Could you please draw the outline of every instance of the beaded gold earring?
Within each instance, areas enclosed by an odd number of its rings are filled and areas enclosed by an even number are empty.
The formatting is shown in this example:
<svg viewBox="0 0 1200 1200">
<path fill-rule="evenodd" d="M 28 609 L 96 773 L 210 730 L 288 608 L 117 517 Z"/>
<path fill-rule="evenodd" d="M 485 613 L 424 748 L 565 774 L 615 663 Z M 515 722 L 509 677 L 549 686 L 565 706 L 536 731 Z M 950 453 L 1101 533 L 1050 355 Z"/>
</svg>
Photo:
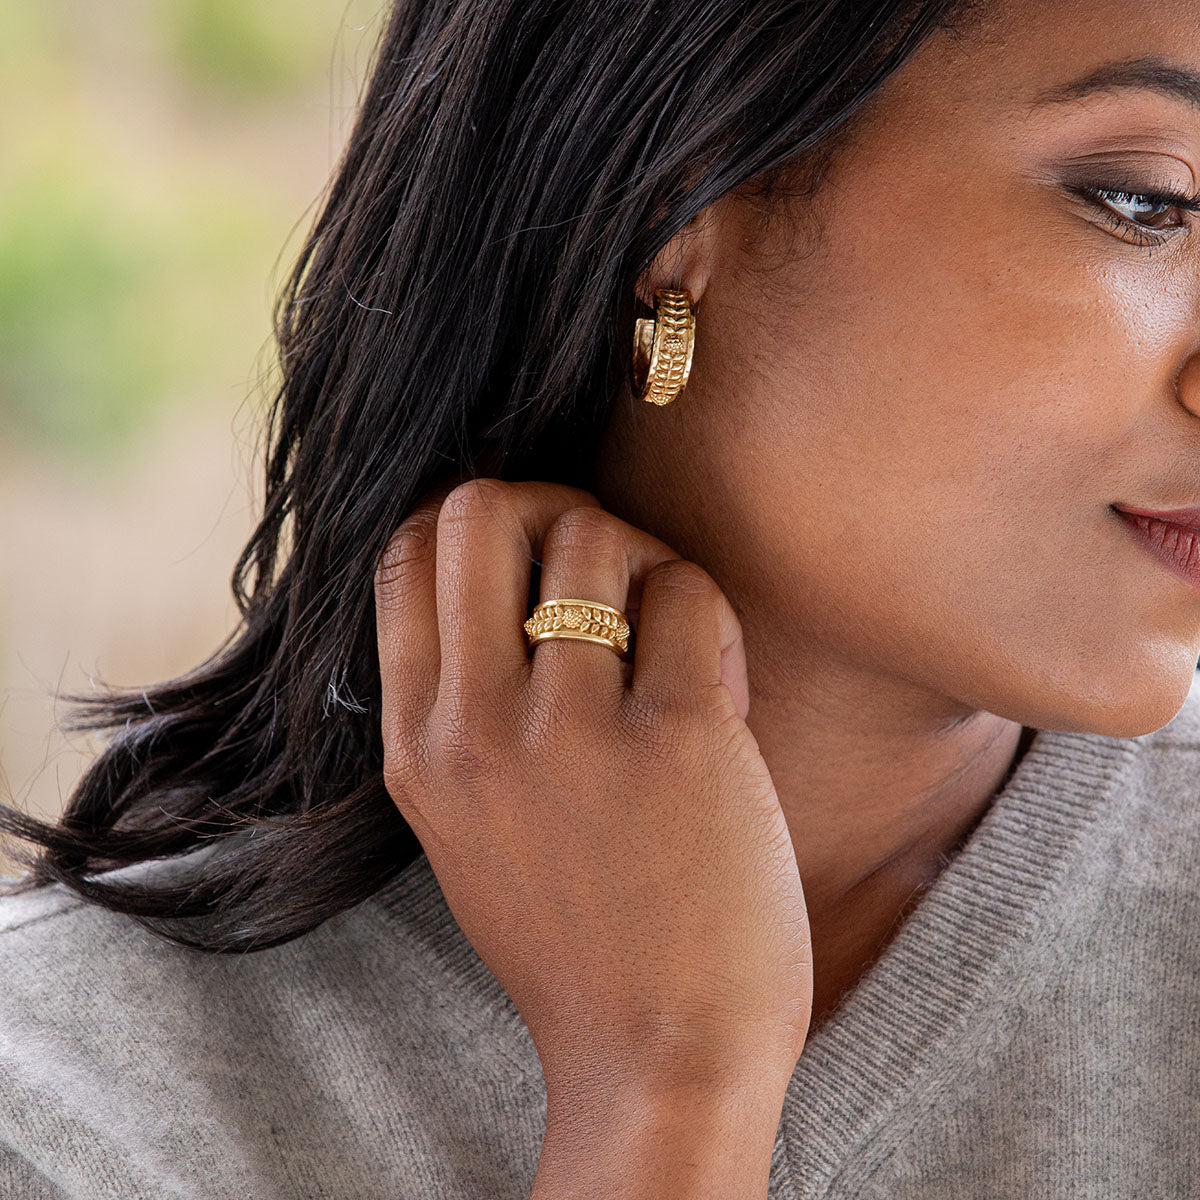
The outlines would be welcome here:
<svg viewBox="0 0 1200 1200">
<path fill-rule="evenodd" d="M 635 324 L 633 356 L 634 383 L 642 400 L 659 405 L 672 403 L 685 387 L 690 373 L 694 343 L 695 315 L 691 293 L 685 290 L 660 289 L 655 292 L 655 318 L 638 318 Z"/>
</svg>

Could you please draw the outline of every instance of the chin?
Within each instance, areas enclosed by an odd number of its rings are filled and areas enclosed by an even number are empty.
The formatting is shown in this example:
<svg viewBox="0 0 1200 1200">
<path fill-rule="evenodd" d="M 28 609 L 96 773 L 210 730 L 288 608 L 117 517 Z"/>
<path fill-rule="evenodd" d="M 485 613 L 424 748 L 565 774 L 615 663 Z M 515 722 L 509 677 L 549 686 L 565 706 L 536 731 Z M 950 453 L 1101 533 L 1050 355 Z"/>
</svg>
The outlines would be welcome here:
<svg viewBox="0 0 1200 1200">
<path fill-rule="evenodd" d="M 1190 699 L 1200 707 L 1200 681 L 1195 654 L 1172 646 L 1169 653 L 1159 644 L 1155 652 L 1136 657 L 1111 655 L 1102 662 L 1075 663 L 1056 671 L 1042 663 L 1018 684 L 1020 690 L 1007 689 L 979 707 L 1029 727 L 1070 732 L 1089 732 L 1112 738 L 1132 738 L 1155 732 L 1171 722 Z"/>
<path fill-rule="evenodd" d="M 1110 667 L 1093 675 L 1071 697 L 1063 696 L 1058 714 L 1048 713 L 1046 722 L 1023 722 L 1041 727 L 1088 732 L 1115 738 L 1132 738 L 1155 732 L 1170 723 L 1185 706 L 1197 680 L 1196 659 L 1191 657 L 1179 663 L 1155 661 L 1140 669 L 1115 670 Z M 1196 687 L 1193 699 L 1200 705 L 1200 687 Z"/>
</svg>

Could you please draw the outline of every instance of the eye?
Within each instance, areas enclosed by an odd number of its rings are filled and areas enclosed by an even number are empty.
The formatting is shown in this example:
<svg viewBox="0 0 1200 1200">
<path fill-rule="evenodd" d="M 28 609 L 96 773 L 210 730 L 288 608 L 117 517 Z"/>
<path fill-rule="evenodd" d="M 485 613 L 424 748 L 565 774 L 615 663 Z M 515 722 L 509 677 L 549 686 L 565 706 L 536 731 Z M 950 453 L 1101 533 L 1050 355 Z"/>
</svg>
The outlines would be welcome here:
<svg viewBox="0 0 1200 1200">
<path fill-rule="evenodd" d="M 1162 245 L 1178 235 L 1179 230 L 1187 231 L 1193 223 L 1187 215 L 1175 223 L 1163 223 L 1172 210 L 1192 214 L 1200 213 L 1200 198 L 1170 191 L 1154 190 L 1132 191 L 1099 187 L 1083 184 L 1071 189 L 1090 204 L 1122 235 L 1130 235 L 1136 244 L 1150 247 Z"/>
</svg>

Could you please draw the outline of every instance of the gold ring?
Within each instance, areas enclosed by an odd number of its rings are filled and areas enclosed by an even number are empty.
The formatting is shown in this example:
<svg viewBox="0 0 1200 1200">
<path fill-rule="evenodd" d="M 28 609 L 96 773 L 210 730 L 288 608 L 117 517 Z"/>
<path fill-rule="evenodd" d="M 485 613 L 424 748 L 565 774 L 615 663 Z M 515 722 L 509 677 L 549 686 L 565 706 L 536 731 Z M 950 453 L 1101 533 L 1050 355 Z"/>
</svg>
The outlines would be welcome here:
<svg viewBox="0 0 1200 1200">
<path fill-rule="evenodd" d="M 523 625 L 530 649 L 541 641 L 557 638 L 573 638 L 596 642 L 610 647 L 622 658 L 627 658 L 631 630 L 627 617 L 618 609 L 593 601 L 574 598 L 558 598 L 539 603 Z"/>
</svg>

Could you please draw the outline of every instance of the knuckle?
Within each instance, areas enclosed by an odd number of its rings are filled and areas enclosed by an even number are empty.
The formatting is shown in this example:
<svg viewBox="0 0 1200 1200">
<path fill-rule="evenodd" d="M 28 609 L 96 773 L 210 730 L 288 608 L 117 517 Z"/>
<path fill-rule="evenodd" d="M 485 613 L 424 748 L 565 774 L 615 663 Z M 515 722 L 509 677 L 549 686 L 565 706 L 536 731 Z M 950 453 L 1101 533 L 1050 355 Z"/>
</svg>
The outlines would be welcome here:
<svg viewBox="0 0 1200 1200">
<path fill-rule="evenodd" d="M 568 729 L 581 731 L 606 727 L 619 701 L 619 693 L 594 686 L 580 677 L 577 660 L 572 659 L 579 649 L 562 642 L 550 642 L 536 649 L 544 665 L 539 675 L 538 685 L 529 688 L 524 714 L 526 729 L 530 736 L 538 739 L 565 734 Z M 556 660 L 546 665 L 546 659 Z"/>
<path fill-rule="evenodd" d="M 412 511 L 403 523 L 401 528 L 416 538 L 423 545 L 431 544 L 435 540 L 438 512 L 438 508 L 425 504 Z"/>
<path fill-rule="evenodd" d="M 652 587 L 669 589 L 698 598 L 720 599 L 721 590 L 711 575 L 699 564 L 691 560 L 680 558 L 671 558 L 657 563 L 647 572 L 646 580 Z"/>
<path fill-rule="evenodd" d="M 423 741 L 410 735 L 397 733 L 384 737 L 384 757 L 382 773 L 385 786 L 392 799 L 398 804 L 421 790 L 421 783 L 427 776 L 428 763 Z"/>
<path fill-rule="evenodd" d="M 438 525 L 461 525 L 483 518 L 493 518 L 498 508 L 507 507 L 512 503 L 513 484 L 493 477 L 476 477 L 455 486 L 444 498 L 438 516 Z"/>
<path fill-rule="evenodd" d="M 467 731 L 457 731 L 453 735 L 443 738 L 440 748 L 441 766 L 450 779 L 458 783 L 473 786 L 495 776 L 497 772 L 496 748 L 493 743 L 484 737 L 473 735 Z"/>
<path fill-rule="evenodd" d="M 686 726 L 678 720 L 672 706 L 642 697 L 628 705 L 626 732 L 635 753 L 642 762 L 670 768 L 676 773 L 680 764 L 689 761 L 687 749 L 689 742 Z"/>
<path fill-rule="evenodd" d="M 525 770 L 535 765 L 539 778 L 572 783 L 589 774 L 593 764 L 610 760 L 620 732 L 612 720 L 617 703 L 606 704 L 577 689 L 570 692 L 535 689 L 529 692 L 521 709 L 515 732 L 514 747 L 520 754 Z"/>
<path fill-rule="evenodd" d="M 438 700 L 433 739 L 441 769 L 455 782 L 467 784 L 476 784 L 496 773 L 500 763 L 500 750 L 504 743 L 493 706 L 488 705 L 476 692 L 461 688 L 452 688 Z"/>
<path fill-rule="evenodd" d="M 412 564 L 424 554 L 433 540 L 436 514 L 431 514 L 426 510 L 420 510 L 408 518 L 392 532 L 377 565 L 374 580 L 376 588 L 385 593 L 391 592 L 406 576 Z"/>
<path fill-rule="evenodd" d="M 684 736 L 684 724 L 689 712 L 687 704 L 675 693 L 661 688 L 643 686 L 628 693 L 624 699 L 624 714 L 631 733 L 640 745 L 652 748 L 656 752 L 677 746 Z"/>
<path fill-rule="evenodd" d="M 620 536 L 617 520 L 611 513 L 601 507 L 581 505 L 570 508 L 559 514 L 552 523 L 547 535 L 553 537 L 556 542 L 575 546 L 588 544 L 600 539 L 614 539 Z"/>
<path fill-rule="evenodd" d="M 538 760 L 554 753 L 556 747 L 561 745 L 568 733 L 569 725 L 565 708 L 554 696 L 533 692 L 529 696 L 518 724 L 518 740 L 523 751 Z"/>
</svg>

